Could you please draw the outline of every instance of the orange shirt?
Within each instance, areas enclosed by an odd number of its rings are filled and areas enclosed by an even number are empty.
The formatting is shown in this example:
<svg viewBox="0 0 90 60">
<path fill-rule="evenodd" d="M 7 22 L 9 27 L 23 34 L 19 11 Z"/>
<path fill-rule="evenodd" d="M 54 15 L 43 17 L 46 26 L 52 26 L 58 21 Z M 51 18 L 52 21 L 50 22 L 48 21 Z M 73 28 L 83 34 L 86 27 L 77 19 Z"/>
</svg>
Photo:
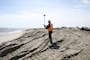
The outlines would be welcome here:
<svg viewBox="0 0 90 60">
<path fill-rule="evenodd" d="M 53 25 L 54 24 L 50 23 L 50 27 L 48 28 L 48 32 L 52 31 L 53 29 Z"/>
</svg>

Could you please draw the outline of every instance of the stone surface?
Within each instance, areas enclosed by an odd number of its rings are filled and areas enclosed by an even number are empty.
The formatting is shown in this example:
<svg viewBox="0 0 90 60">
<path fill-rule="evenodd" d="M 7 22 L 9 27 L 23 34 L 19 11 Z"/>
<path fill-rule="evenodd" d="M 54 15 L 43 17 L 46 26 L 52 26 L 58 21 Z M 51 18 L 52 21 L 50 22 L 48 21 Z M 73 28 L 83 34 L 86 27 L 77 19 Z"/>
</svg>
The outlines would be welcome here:
<svg viewBox="0 0 90 60">
<path fill-rule="evenodd" d="M 24 31 L 23 35 L 16 39 L 3 43 L 0 46 L 0 60 L 90 60 L 90 32 L 84 31 L 85 30 L 81 30 L 78 28 L 72 28 L 62 27 L 64 28 L 60 28 L 53 30 L 52 38 L 53 36 L 53 43 L 56 45 L 53 45 L 53 48 L 50 48 L 51 44 L 49 42 L 47 30 L 44 31 L 44 29 L 29 29 Z M 57 47 L 58 45 L 58 49 Z"/>
</svg>

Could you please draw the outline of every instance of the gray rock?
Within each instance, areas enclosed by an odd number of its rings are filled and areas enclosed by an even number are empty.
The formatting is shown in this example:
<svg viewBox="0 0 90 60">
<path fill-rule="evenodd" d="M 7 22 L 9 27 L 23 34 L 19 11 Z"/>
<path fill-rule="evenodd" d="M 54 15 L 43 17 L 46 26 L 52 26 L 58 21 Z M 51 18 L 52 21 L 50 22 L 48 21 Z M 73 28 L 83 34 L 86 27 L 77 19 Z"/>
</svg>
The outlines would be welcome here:
<svg viewBox="0 0 90 60">
<path fill-rule="evenodd" d="M 44 29 L 31 29 L 25 30 L 23 35 L 18 38 L 11 41 L 5 42 L 5 44 L 1 44 L 0 47 L 0 60 L 90 60 L 90 33 L 86 31 L 84 31 L 78 28 L 70 28 L 65 27 L 61 28 L 57 28 L 53 30 L 53 36 L 52 34 L 53 39 L 53 43 L 56 45 L 53 45 L 53 48 L 48 47 L 50 46 L 50 42 L 49 42 L 47 30 L 44 31 Z M 58 49 L 54 49 L 54 48 L 58 47 L 56 46 L 59 46 Z"/>
</svg>

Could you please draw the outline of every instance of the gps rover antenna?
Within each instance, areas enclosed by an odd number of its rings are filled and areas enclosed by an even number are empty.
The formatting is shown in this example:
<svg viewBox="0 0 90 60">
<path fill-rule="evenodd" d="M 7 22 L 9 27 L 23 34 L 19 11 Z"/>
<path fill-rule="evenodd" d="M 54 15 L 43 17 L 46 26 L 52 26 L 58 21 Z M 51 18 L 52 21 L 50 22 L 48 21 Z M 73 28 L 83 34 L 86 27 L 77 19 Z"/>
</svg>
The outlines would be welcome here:
<svg viewBox="0 0 90 60">
<path fill-rule="evenodd" d="M 46 15 L 44 13 L 43 17 L 44 15 L 44 26 L 45 24 L 45 17 Z M 44 35 L 45 35 L 45 28 L 44 30 Z M 44 36 L 44 40 L 45 40 L 45 36 Z"/>
</svg>

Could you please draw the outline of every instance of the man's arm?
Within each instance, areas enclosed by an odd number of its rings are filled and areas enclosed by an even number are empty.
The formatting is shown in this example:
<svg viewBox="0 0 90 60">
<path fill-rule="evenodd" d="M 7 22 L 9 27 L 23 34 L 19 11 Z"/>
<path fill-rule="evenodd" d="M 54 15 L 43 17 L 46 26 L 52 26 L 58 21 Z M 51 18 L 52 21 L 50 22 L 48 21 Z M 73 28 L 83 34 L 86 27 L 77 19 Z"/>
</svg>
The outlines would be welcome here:
<svg viewBox="0 0 90 60">
<path fill-rule="evenodd" d="M 44 26 L 47 30 L 50 26 L 50 24 L 46 25 L 48 26 L 44 25 Z"/>
</svg>

